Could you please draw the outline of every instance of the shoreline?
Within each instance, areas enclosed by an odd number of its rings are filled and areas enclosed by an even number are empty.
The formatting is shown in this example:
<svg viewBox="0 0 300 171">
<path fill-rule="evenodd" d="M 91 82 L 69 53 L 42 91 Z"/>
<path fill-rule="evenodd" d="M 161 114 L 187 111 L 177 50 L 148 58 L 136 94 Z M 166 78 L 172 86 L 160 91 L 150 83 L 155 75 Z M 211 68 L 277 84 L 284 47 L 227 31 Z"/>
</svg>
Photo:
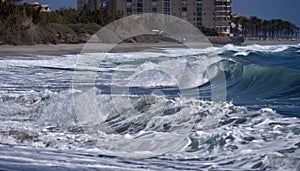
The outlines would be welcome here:
<svg viewBox="0 0 300 171">
<path fill-rule="evenodd" d="M 85 44 L 63 44 L 51 45 L 53 44 L 47 45 L 40 44 L 36 45 L 32 45 L 16 46 L 8 45 L 0 46 L 0 57 L 15 56 L 31 56 L 44 55 L 49 56 L 53 55 L 54 56 L 71 55 L 80 54 L 81 52 L 85 53 L 83 50 Z M 124 52 L 138 52 L 142 51 L 146 52 L 163 52 L 160 48 L 187 48 L 183 44 L 173 43 L 126 43 L 122 44 L 115 45 L 111 44 L 94 44 L 96 45 L 90 44 L 92 45 L 88 46 L 92 48 L 84 50 L 88 53 L 93 53 L 93 52 L 97 53 L 106 52 L 108 51 L 113 53 Z"/>
<path fill-rule="evenodd" d="M 242 45 L 242 46 L 255 45 L 253 44 L 259 45 L 263 45 L 261 46 L 266 45 L 295 45 L 300 44 L 300 39 L 296 40 L 293 40 L 295 41 L 289 40 L 279 40 L 281 41 L 277 40 L 245 40 L 244 44 L 243 42 Z"/>
<path fill-rule="evenodd" d="M 44 55 L 49 56 L 53 55 L 54 56 L 71 55 L 80 54 L 85 44 L 60 44 L 54 45 L 52 44 L 48 45 L 40 44 L 35 45 L 28 45 L 20 46 L 4 45 L 0 46 L 0 57 L 15 56 L 31 56 Z M 186 48 L 184 44 L 172 43 L 162 43 L 127 43 L 119 44 L 115 46 L 111 44 L 109 47 L 115 47 L 109 52 L 115 53 L 120 52 L 137 52 L 141 51 L 156 52 L 164 52 L 159 48 Z M 283 40 L 281 41 L 263 41 L 247 40 L 240 46 L 257 45 L 295 45 L 300 44 L 300 40 L 292 41 Z M 107 52 L 108 47 L 102 47 L 97 46 L 94 50 L 96 52 Z M 225 45 L 214 45 L 212 46 L 221 47 Z"/>
<path fill-rule="evenodd" d="M 53 55 L 55 56 L 73 54 L 79 54 L 84 45 L 85 44 L 61 44 L 55 45 L 51 44 L 47 45 L 42 44 L 39 44 L 35 45 L 28 45 L 18 46 L 8 45 L 0 46 L 0 57 L 9 56 L 27 56 L 46 55 Z"/>
</svg>

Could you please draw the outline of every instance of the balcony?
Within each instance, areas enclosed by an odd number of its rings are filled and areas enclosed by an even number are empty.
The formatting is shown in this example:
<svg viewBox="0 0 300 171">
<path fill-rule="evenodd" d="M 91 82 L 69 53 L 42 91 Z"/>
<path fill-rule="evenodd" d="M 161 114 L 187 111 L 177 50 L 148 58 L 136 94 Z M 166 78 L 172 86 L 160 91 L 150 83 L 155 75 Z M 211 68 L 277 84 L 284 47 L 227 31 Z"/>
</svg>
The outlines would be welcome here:
<svg viewBox="0 0 300 171">
<path fill-rule="evenodd" d="M 232 8 L 232 5 L 216 5 L 216 7 L 227 8 Z"/>
<path fill-rule="evenodd" d="M 232 0 L 216 0 L 216 2 L 232 2 Z"/>
</svg>

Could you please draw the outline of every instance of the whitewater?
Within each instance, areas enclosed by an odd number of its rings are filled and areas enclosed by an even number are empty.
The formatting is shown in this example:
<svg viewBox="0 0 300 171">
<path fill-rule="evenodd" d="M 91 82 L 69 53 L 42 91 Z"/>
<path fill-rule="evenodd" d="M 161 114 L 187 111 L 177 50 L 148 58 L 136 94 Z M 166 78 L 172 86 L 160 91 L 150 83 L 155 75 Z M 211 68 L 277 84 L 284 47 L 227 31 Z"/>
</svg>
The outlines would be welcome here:
<svg viewBox="0 0 300 171">
<path fill-rule="evenodd" d="M 13 170 L 221 170 L 300 170 L 300 45 L 289 45 L 263 46 L 257 45 L 243 46 L 226 45 L 222 47 L 213 47 L 202 49 L 194 49 L 191 55 L 188 49 L 178 48 L 159 49 L 163 52 L 141 52 L 107 53 L 97 66 L 84 65 L 78 66 L 78 58 L 93 58 L 102 54 L 96 53 L 56 56 L 45 56 L 41 55 L 28 57 L 14 56 L 0 57 L 0 169 Z M 220 100 L 213 90 L 213 81 L 219 81 L 220 75 L 224 75 L 225 94 L 226 98 Z M 81 82 L 75 79 L 89 80 L 86 76 L 93 74 L 94 81 Z M 85 89 L 92 90 L 91 96 L 84 93 Z"/>
</svg>

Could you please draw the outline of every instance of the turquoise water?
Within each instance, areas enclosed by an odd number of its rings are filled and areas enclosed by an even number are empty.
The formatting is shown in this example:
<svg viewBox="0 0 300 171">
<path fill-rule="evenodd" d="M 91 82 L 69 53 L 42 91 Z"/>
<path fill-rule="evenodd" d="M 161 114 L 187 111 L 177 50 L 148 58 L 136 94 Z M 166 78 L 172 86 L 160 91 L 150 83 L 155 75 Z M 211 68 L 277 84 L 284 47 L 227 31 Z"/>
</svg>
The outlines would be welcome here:
<svg viewBox="0 0 300 171">
<path fill-rule="evenodd" d="M 194 49 L 192 55 L 188 49 L 161 49 L 163 53 L 144 52 L 107 54 L 95 68 L 89 65 L 78 65 L 78 58 L 97 58 L 98 54 L 89 54 L 58 56 L 4 57 L 0 58 L 0 168 L 16 170 L 300 170 L 300 45 L 259 46 L 255 45 L 242 47 L 230 45 L 222 47 L 203 49 Z M 93 81 L 87 80 L 93 74 Z M 220 86 L 225 84 L 225 90 Z M 87 93 L 92 90 L 92 94 Z"/>
</svg>

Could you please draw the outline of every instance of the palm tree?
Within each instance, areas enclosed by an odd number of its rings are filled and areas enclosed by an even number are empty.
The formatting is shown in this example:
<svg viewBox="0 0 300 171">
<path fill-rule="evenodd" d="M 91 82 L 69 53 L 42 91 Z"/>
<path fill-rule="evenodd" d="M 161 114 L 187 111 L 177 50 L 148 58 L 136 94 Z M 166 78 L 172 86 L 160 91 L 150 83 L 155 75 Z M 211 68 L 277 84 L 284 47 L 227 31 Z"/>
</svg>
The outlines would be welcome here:
<svg viewBox="0 0 300 171">
<path fill-rule="evenodd" d="M 281 20 L 282 19 L 264 20 L 260 19 L 256 17 L 252 17 L 248 18 L 242 18 L 234 19 L 233 22 L 238 25 L 242 25 L 243 30 L 240 34 L 241 34 L 246 38 L 259 40 L 264 39 L 262 40 L 270 39 L 274 40 L 281 39 L 287 39 L 298 38 L 299 36 L 299 27 L 298 27 L 294 24 L 290 22 Z"/>
</svg>

